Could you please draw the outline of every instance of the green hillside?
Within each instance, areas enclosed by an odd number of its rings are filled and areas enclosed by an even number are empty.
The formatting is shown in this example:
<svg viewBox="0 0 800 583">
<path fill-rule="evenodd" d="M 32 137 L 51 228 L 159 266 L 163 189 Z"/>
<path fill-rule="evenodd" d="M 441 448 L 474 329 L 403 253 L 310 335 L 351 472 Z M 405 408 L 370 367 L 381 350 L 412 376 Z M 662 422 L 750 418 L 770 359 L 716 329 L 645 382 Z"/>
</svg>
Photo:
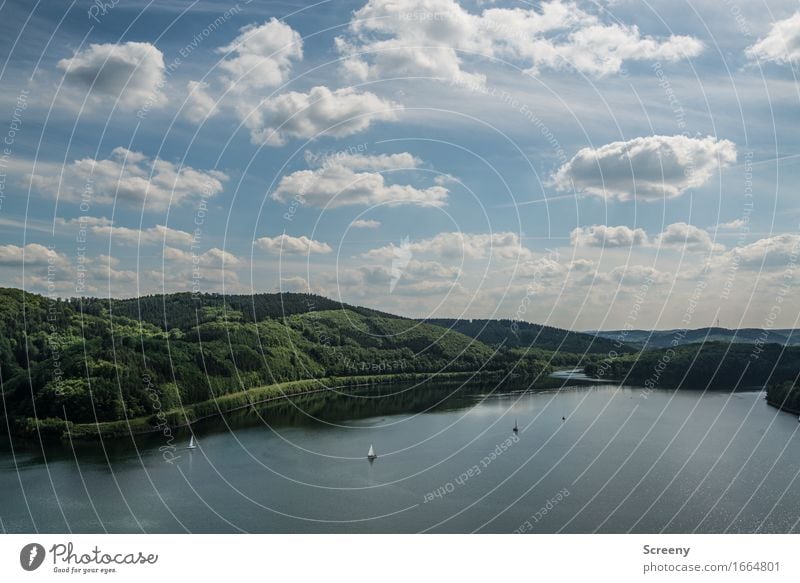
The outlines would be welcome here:
<svg viewBox="0 0 800 583">
<path fill-rule="evenodd" d="M 619 344 L 614 337 L 596 337 L 591 334 L 580 333 L 542 325 L 504 319 L 498 320 L 476 319 L 427 319 L 428 323 L 451 329 L 494 346 L 502 345 L 510 347 L 525 347 L 534 346 L 540 349 L 579 354 L 596 354 L 614 351 L 620 353 L 637 351 L 633 346 Z"/>
<path fill-rule="evenodd" d="M 795 380 L 800 370 L 800 347 L 785 347 L 778 344 L 751 345 L 716 342 L 702 344 L 690 344 L 669 349 L 646 350 L 641 353 L 612 358 L 586 364 L 584 370 L 589 376 L 623 381 L 628 384 L 650 388 L 683 388 L 736 390 L 772 386 Z"/>
<path fill-rule="evenodd" d="M 548 368 L 541 352 L 527 356 L 498 350 L 459 332 L 366 309 L 345 306 L 322 298 L 300 294 L 261 294 L 253 297 L 208 295 L 195 298 L 186 293 L 132 300 L 72 299 L 54 300 L 12 289 L 0 289 L 0 369 L 6 417 L 14 431 L 22 432 L 45 426 L 59 431 L 65 419 L 75 423 L 107 422 L 152 416 L 260 387 L 312 379 L 376 377 L 386 378 L 417 373 L 454 373 L 472 371 L 508 371 L 522 359 L 515 372 L 535 376 Z M 290 385 L 308 390 L 308 383 Z"/>
</svg>

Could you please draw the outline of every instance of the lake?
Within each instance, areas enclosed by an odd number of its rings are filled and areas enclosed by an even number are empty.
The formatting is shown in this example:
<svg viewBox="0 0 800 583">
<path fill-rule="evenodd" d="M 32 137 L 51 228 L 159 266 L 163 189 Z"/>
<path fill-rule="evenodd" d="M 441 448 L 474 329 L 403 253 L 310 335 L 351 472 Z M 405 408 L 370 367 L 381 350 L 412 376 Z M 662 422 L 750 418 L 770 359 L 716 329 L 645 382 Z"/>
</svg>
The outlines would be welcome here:
<svg viewBox="0 0 800 583">
<path fill-rule="evenodd" d="M 387 386 L 364 393 L 309 395 L 194 425 L 198 449 L 185 449 L 189 436 L 181 434 L 171 464 L 163 436 L 116 442 L 41 447 L 4 443 L 0 452 L 0 518 L 4 532 L 262 532 L 266 533 L 509 532 L 792 532 L 800 530 L 800 453 L 797 418 L 768 406 L 760 392 L 717 393 L 658 391 L 587 383 L 537 392 L 487 386 Z M 379 456 L 372 464 L 365 459 L 371 443 Z M 520 433 L 511 432 L 516 420 Z"/>
</svg>

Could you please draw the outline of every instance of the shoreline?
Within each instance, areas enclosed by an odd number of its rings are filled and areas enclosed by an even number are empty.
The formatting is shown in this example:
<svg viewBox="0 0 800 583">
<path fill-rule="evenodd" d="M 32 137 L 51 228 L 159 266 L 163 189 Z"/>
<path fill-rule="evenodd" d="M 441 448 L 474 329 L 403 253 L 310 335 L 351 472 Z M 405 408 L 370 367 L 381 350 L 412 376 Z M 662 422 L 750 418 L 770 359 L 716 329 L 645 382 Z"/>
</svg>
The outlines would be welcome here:
<svg viewBox="0 0 800 583">
<path fill-rule="evenodd" d="M 800 410 L 793 408 L 784 406 L 786 405 L 779 404 L 768 399 L 765 399 L 768 405 L 774 407 L 780 411 L 795 415 L 800 417 Z"/>
<path fill-rule="evenodd" d="M 165 411 L 159 411 L 149 415 L 113 421 L 78 423 L 60 420 L 56 431 L 46 426 L 43 419 L 36 422 L 42 438 L 65 442 L 120 438 L 162 434 L 168 437 L 177 431 L 186 429 L 194 423 L 291 397 L 299 397 L 350 388 L 358 388 L 416 381 L 481 380 L 504 375 L 503 371 L 464 371 L 439 373 L 401 373 L 389 375 L 362 375 L 298 380 L 259 386 Z M 32 433 L 23 437 L 37 438 L 35 428 Z"/>
</svg>

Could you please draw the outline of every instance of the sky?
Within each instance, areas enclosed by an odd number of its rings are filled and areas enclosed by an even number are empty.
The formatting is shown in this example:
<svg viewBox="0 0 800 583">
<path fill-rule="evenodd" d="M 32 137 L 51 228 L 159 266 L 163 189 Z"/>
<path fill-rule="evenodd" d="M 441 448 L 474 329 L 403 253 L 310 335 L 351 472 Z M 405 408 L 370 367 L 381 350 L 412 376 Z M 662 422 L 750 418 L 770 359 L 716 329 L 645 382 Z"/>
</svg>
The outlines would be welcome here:
<svg viewBox="0 0 800 583">
<path fill-rule="evenodd" d="M 796 1 L 666 1 L 523 2 L 434 0 L 338 0 L 319 3 L 109 0 L 58 2 L 0 2 L 0 285 L 53 296 L 127 297 L 183 291 L 206 293 L 309 292 L 410 317 L 510 318 L 577 330 L 722 327 L 794 328 L 800 315 L 797 261 L 800 254 L 800 138 L 799 132 L 800 10 Z"/>
</svg>

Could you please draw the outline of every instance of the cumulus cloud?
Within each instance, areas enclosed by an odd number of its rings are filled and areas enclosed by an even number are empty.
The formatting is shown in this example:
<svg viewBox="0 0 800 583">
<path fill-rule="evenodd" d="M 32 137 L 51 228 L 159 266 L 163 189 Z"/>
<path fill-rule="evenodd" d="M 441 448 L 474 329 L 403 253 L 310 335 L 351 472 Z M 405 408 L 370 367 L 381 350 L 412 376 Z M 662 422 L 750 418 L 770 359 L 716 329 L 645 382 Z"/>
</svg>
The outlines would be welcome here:
<svg viewBox="0 0 800 583">
<path fill-rule="evenodd" d="M 199 122 L 214 115 L 223 107 L 231 107 L 243 116 L 256 107 L 260 99 L 257 90 L 277 87 L 288 81 L 293 65 L 303 59 L 303 42 L 301 36 L 287 24 L 273 18 L 259 25 L 252 23 L 240 29 L 240 34 L 228 45 L 217 48 L 217 52 L 227 55 L 218 65 L 218 70 L 210 74 L 205 81 L 188 81 L 187 86 L 187 96 L 183 112 L 190 121 Z"/>
<path fill-rule="evenodd" d="M 710 136 L 702 139 L 683 136 L 660 136 L 656 135 L 611 143 L 597 148 L 583 148 L 554 174 L 553 181 L 558 190 L 574 189 L 593 195 L 611 199 L 652 201 L 681 196 L 687 189 L 699 187 L 706 183 L 718 169 L 726 167 L 736 161 L 736 148 L 734 143 L 728 140 L 719 140 Z"/>
<path fill-rule="evenodd" d="M 326 254 L 332 252 L 332 248 L 326 243 L 317 241 L 304 236 L 296 237 L 285 234 L 273 237 L 263 237 L 256 240 L 255 243 L 259 248 L 271 254 L 277 255 L 281 254 L 286 255 L 308 255 L 312 253 Z"/>
<path fill-rule="evenodd" d="M 720 230 L 742 230 L 749 224 L 749 220 L 741 219 L 737 219 L 716 225 L 715 229 Z"/>
<path fill-rule="evenodd" d="M 640 228 L 630 228 L 626 226 L 616 226 L 594 225 L 589 227 L 575 228 L 570 235 L 570 240 L 573 245 L 594 247 L 628 247 L 645 245 L 649 242 L 646 232 Z"/>
<path fill-rule="evenodd" d="M 239 91 L 268 87 L 276 87 L 287 81 L 293 62 L 303 60 L 303 44 L 301 36 L 287 24 L 273 18 L 260 25 L 251 24 L 240 29 L 240 33 L 231 44 L 218 48 L 217 52 L 231 55 L 220 63 L 220 69 L 226 73 L 229 88 Z"/>
<path fill-rule="evenodd" d="M 766 37 L 762 39 L 747 49 L 746 53 L 752 59 L 782 63 L 795 63 L 800 62 L 800 10 L 788 18 L 774 23 Z"/>
<path fill-rule="evenodd" d="M 761 239 L 750 244 L 729 250 L 726 255 L 729 260 L 744 268 L 759 270 L 764 269 L 785 269 L 796 265 L 800 257 L 800 235 L 786 233 Z"/>
<path fill-rule="evenodd" d="M 45 266 L 49 263 L 62 264 L 66 261 L 64 256 L 42 245 L 35 243 L 30 243 L 24 246 L 10 245 L 0 245 L 0 266 L 11 267 L 18 267 L 23 265 L 30 266 Z"/>
<path fill-rule="evenodd" d="M 191 246 L 193 239 L 193 234 L 161 225 L 140 229 L 136 229 L 125 227 L 114 227 L 110 225 L 94 225 L 89 227 L 90 232 L 97 235 L 110 237 L 111 241 L 118 244 L 135 245 L 157 245 L 162 244 L 184 246 Z"/>
<path fill-rule="evenodd" d="M 304 293 L 309 292 L 309 285 L 305 278 L 298 276 L 288 276 L 290 277 L 281 278 L 280 283 L 280 289 L 284 292 L 300 292 Z"/>
<path fill-rule="evenodd" d="M 376 220 L 370 220 L 358 219 L 353 221 L 350 225 L 353 228 L 376 229 L 381 226 L 381 222 Z"/>
<path fill-rule="evenodd" d="M 432 238 L 401 244 L 404 251 L 416 255 L 430 254 L 439 257 L 474 259 L 482 259 L 490 257 L 509 260 L 527 260 L 533 257 L 530 250 L 522 246 L 519 236 L 515 232 L 481 233 L 474 234 L 458 232 L 446 232 L 438 234 Z M 380 259 L 391 259 L 397 257 L 400 251 L 401 247 L 392 244 L 367 251 L 363 256 L 367 258 Z"/>
<path fill-rule="evenodd" d="M 703 51 L 703 43 L 692 37 L 675 35 L 664 38 L 642 36 L 637 27 L 614 22 L 605 24 L 599 17 L 570 2 L 552 0 L 534 8 L 488 8 L 479 13 L 469 12 L 454 0 L 370 0 L 354 14 L 347 34 L 336 39 L 337 49 L 345 57 L 344 68 L 350 76 L 360 79 L 411 76 L 426 76 L 444 79 L 451 82 L 479 86 L 484 84 L 485 76 L 478 72 L 465 70 L 463 61 L 473 59 L 473 54 L 510 60 L 528 69 L 569 67 L 586 74 L 599 77 L 620 71 L 625 61 L 653 60 L 674 61 L 698 55 Z"/>
<path fill-rule="evenodd" d="M 86 215 L 83 215 L 78 218 L 68 219 L 64 219 L 60 217 L 55 218 L 55 224 L 61 226 L 76 226 L 80 228 L 101 227 L 99 226 L 105 227 L 110 226 L 114 223 L 112 220 L 105 217 L 98 217 Z"/>
<path fill-rule="evenodd" d="M 208 93 L 209 84 L 204 82 L 189 81 L 187 84 L 187 96 L 183 111 L 185 116 L 192 122 L 199 123 L 212 116 L 216 113 L 218 105 L 216 99 Z"/>
<path fill-rule="evenodd" d="M 339 289 L 357 290 L 361 293 L 384 294 L 388 291 L 393 294 L 413 296 L 448 292 L 458 286 L 459 268 L 452 266 L 447 266 L 437 261 L 424 261 L 410 259 L 399 273 L 392 267 L 381 264 L 370 264 L 340 270 L 334 275 L 322 276 L 322 283 L 335 286 Z"/>
<path fill-rule="evenodd" d="M 724 246 L 720 244 L 714 243 L 708 232 L 695 226 L 683 222 L 680 222 L 669 225 L 656 239 L 655 244 L 664 247 L 669 247 L 680 248 L 690 252 L 701 252 L 720 251 L 724 250 Z"/>
<path fill-rule="evenodd" d="M 163 106 L 167 100 L 161 90 L 164 84 L 165 65 L 161 51 L 151 44 L 144 42 L 127 42 L 119 44 L 91 44 L 87 49 L 75 53 L 73 57 L 60 60 L 57 66 L 64 71 L 65 82 L 70 85 L 88 91 L 94 100 L 115 101 L 124 109 L 151 108 Z"/>
<path fill-rule="evenodd" d="M 402 106 L 390 100 L 384 99 L 370 92 L 360 92 L 350 86 L 332 91 L 324 86 L 316 86 L 307 93 L 291 91 L 263 101 L 251 110 L 248 105 L 239 109 L 244 123 L 250 131 L 252 143 L 281 146 L 290 138 L 312 139 L 322 134 L 334 137 L 345 137 L 367 129 L 373 122 L 396 120 L 396 113 Z"/>
<path fill-rule="evenodd" d="M 570 235 L 571 243 L 576 246 L 605 248 L 626 247 L 639 247 L 656 246 L 674 248 L 678 248 L 688 252 L 699 252 L 720 251 L 724 250 L 724 246 L 714 243 L 708 232 L 702 229 L 684 222 L 669 224 L 662 232 L 651 239 L 644 229 L 620 226 L 595 225 L 588 227 L 580 227 L 573 230 Z"/>
<path fill-rule="evenodd" d="M 383 174 L 373 170 L 378 169 L 390 169 L 413 168 L 420 162 L 408 153 L 394 155 L 330 157 L 320 168 L 298 171 L 283 177 L 272 195 L 273 200 L 286 202 L 294 198 L 306 206 L 321 208 L 327 207 L 332 208 L 350 205 L 399 204 L 410 204 L 438 206 L 444 206 L 449 193 L 447 188 L 440 186 L 420 188 L 407 184 L 388 184 Z"/>
<path fill-rule="evenodd" d="M 316 86 L 305 92 L 290 91 L 264 99 L 261 89 L 278 87 L 288 81 L 294 64 L 303 60 L 303 41 L 299 33 L 286 24 L 274 18 L 260 25 L 251 24 L 241 29 L 239 35 L 228 45 L 217 48 L 217 52 L 227 54 L 219 66 L 219 71 L 204 81 L 190 81 L 187 85 L 187 96 L 183 114 L 191 121 L 199 122 L 223 110 L 232 112 L 249 131 L 252 143 L 259 145 L 282 146 L 291 138 L 313 139 L 321 134 L 336 137 L 343 137 L 365 130 L 374 122 L 394 120 L 401 105 L 368 92 L 349 87 L 332 90 L 325 86 Z"/>
<path fill-rule="evenodd" d="M 345 152 L 324 157 L 317 158 L 318 165 L 322 167 L 332 165 L 336 165 L 355 170 L 368 170 L 373 171 L 390 170 L 411 169 L 419 167 L 423 161 L 407 152 L 392 154 L 369 155 L 357 154 L 350 154 Z"/>
<path fill-rule="evenodd" d="M 232 252 L 214 247 L 201 253 L 194 250 L 190 251 L 166 246 L 156 259 L 163 262 L 163 268 L 144 270 L 142 274 L 144 282 L 157 282 L 158 288 L 170 291 L 183 291 L 190 289 L 202 292 L 244 290 L 240 284 L 237 270 L 246 263 Z"/>
<path fill-rule="evenodd" d="M 189 166 L 180 167 L 173 163 L 159 159 L 151 159 L 141 153 L 118 147 L 113 150 L 110 158 L 105 160 L 81 159 L 62 169 L 53 169 L 52 173 L 45 175 L 36 174 L 30 177 L 32 186 L 41 192 L 76 202 L 86 195 L 93 203 L 110 204 L 116 201 L 135 207 L 145 204 L 148 211 L 164 210 L 171 205 L 179 205 L 201 198 L 208 198 L 223 191 L 223 183 L 228 177 L 222 172 L 197 170 Z"/>
</svg>

